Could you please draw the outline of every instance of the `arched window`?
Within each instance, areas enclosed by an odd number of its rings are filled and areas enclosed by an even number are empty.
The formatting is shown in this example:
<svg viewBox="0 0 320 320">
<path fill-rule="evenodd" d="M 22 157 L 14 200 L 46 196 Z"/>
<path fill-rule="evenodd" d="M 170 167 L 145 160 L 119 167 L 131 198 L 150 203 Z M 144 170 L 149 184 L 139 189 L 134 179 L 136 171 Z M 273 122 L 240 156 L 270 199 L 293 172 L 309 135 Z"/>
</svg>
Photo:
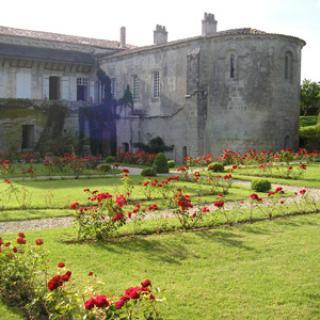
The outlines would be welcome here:
<svg viewBox="0 0 320 320">
<path fill-rule="evenodd" d="M 235 78 L 235 56 L 233 53 L 230 57 L 230 78 Z"/>
<path fill-rule="evenodd" d="M 284 67 L 284 76 L 285 80 L 289 80 L 290 81 L 292 80 L 293 68 L 293 62 L 292 53 L 290 52 L 286 52 L 285 56 Z"/>
</svg>

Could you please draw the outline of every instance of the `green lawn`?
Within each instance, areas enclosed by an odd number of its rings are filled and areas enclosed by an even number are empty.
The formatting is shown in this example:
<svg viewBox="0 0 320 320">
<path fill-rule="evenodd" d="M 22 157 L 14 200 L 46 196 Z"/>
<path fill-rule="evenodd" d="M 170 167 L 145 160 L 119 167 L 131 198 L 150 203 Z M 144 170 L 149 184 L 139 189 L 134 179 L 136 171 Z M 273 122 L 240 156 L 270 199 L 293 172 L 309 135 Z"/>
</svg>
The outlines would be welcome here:
<svg viewBox="0 0 320 320">
<path fill-rule="evenodd" d="M 96 189 L 102 192 L 109 192 L 113 194 L 125 193 L 125 190 L 119 177 L 107 177 L 98 179 L 76 180 L 28 181 L 17 181 L 12 184 L 18 188 L 17 196 L 19 201 L 14 194 L 8 192 L 10 186 L 4 183 L 0 183 L 0 220 L 12 220 L 67 215 L 72 213 L 67 209 L 72 201 L 78 201 L 82 204 L 88 203 L 88 194 L 83 192 L 84 188 Z M 209 185 L 187 182 L 176 182 L 175 187 L 184 189 L 184 193 L 190 194 L 194 204 L 214 202 L 217 198 L 215 195 L 209 195 L 210 189 Z M 132 176 L 132 180 L 134 187 L 132 198 L 133 201 L 141 201 L 146 205 L 152 203 L 157 203 L 160 209 L 167 206 L 160 193 L 153 193 L 152 200 L 147 201 L 144 193 L 142 183 L 145 178 L 138 176 Z M 234 186 L 224 200 L 237 200 L 246 198 L 252 191 L 247 188 Z M 22 210 L 11 210 L 14 209 L 20 209 L 23 204 L 27 208 Z M 43 210 L 49 208 L 54 210 Z"/>
<path fill-rule="evenodd" d="M 319 270 L 320 260 L 319 249 L 320 231 L 320 215 L 310 215 L 286 219 L 204 231 L 176 233 L 124 239 L 109 243 L 100 243 L 72 244 L 64 241 L 74 237 L 74 229 L 57 229 L 28 233 L 28 240 L 43 237 L 49 251 L 54 273 L 54 265 L 59 261 L 65 261 L 67 266 L 74 272 L 74 278 L 83 277 L 90 271 L 94 271 L 105 284 L 102 290 L 105 294 L 121 293 L 124 288 L 134 285 L 144 278 L 150 278 L 156 286 L 160 287 L 167 300 L 161 307 L 164 319 L 184 320 L 229 319 L 320 319 L 320 283 Z M 21 319 L 0 305 L 1 319 Z"/>
<path fill-rule="evenodd" d="M 308 187 L 320 187 L 320 164 L 318 163 L 307 164 L 307 169 L 304 175 L 296 179 L 288 178 L 282 178 L 285 174 L 288 167 L 284 165 L 277 168 L 279 169 L 273 169 L 272 174 L 273 178 L 269 176 L 271 175 L 269 171 L 264 172 L 256 167 L 257 166 L 239 168 L 233 172 L 233 177 L 237 179 L 248 180 L 253 181 L 251 180 L 261 179 L 261 177 L 265 178 L 266 176 L 270 182 L 279 184 L 288 185 L 294 185 Z M 296 167 L 296 165 L 293 166 Z"/>
</svg>

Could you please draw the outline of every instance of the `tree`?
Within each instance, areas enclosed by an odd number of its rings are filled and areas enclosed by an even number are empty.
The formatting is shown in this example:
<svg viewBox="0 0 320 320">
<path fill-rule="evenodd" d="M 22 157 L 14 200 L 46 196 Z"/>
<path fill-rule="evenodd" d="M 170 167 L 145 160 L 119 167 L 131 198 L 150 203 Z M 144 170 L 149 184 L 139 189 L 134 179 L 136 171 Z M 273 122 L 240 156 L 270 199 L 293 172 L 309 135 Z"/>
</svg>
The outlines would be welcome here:
<svg viewBox="0 0 320 320">
<path fill-rule="evenodd" d="M 300 111 L 301 115 L 315 115 L 319 114 L 320 110 L 320 82 L 313 82 L 310 80 L 304 79 L 301 88 L 301 98 Z"/>
</svg>

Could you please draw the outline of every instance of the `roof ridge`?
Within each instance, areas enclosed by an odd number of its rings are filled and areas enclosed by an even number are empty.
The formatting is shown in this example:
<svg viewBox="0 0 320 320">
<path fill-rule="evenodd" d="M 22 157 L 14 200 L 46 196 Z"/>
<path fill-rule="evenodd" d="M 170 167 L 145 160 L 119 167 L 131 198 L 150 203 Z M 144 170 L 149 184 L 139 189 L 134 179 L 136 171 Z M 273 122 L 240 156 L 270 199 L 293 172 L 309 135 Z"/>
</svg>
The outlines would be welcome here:
<svg viewBox="0 0 320 320">
<path fill-rule="evenodd" d="M 120 48 L 120 42 L 116 40 L 109 40 L 105 39 L 82 36 L 52 32 L 36 30 L 17 28 L 10 27 L 6 26 L 0 26 L 0 35 L 5 35 L 21 37 L 26 37 L 52 41 L 65 42 L 73 43 L 81 45 L 85 45 L 89 46 L 107 48 L 114 48 L 112 49 Z M 128 44 L 128 48 L 135 47 Z"/>
</svg>

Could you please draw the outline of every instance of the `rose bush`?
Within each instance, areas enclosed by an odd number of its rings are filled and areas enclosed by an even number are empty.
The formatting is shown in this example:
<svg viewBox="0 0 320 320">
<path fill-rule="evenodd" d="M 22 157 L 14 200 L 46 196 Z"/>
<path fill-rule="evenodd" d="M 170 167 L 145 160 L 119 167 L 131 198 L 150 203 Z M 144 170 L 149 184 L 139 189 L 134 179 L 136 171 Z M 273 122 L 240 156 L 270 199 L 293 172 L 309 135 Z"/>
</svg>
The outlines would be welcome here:
<svg viewBox="0 0 320 320">
<path fill-rule="evenodd" d="M 148 320 L 152 319 L 157 320 L 162 319 L 158 310 L 157 305 L 161 300 L 157 298 L 150 279 L 143 280 L 139 286 L 127 288 L 120 297 L 98 293 L 99 289 L 93 272 L 89 272 L 86 280 L 84 281 L 74 276 L 64 262 L 59 262 L 55 273 L 51 274 L 48 257 L 49 255 L 43 247 L 44 243 L 43 239 L 37 239 L 33 244 L 27 240 L 25 234 L 20 231 L 15 242 L 8 242 L 0 238 L 0 298 L 8 304 L 22 309 L 28 319 L 77 320 L 83 319 L 108 320 Z M 83 283 L 88 283 L 84 287 Z"/>
</svg>

